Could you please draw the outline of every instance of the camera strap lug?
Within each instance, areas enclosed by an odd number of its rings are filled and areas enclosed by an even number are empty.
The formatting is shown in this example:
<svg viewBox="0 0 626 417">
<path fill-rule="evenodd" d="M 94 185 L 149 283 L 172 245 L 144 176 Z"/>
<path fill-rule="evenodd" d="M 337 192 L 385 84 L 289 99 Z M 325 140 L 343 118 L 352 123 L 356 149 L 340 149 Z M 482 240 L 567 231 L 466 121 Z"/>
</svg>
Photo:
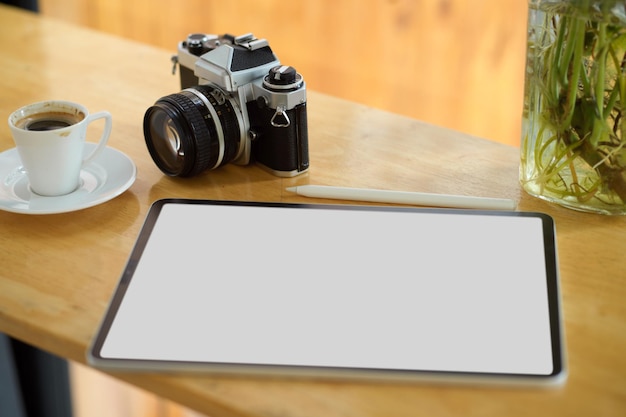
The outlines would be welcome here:
<svg viewBox="0 0 626 417">
<path fill-rule="evenodd" d="M 277 109 L 270 122 L 273 127 L 289 127 L 290 125 L 290 120 L 286 112 L 284 107 L 280 106 L 277 106 Z M 280 120 L 281 116 L 284 121 Z"/>
<path fill-rule="evenodd" d="M 173 55 L 171 58 L 171 60 L 173 64 L 172 71 L 172 75 L 175 75 L 177 66 L 179 62 L 178 57 L 177 55 Z"/>
</svg>

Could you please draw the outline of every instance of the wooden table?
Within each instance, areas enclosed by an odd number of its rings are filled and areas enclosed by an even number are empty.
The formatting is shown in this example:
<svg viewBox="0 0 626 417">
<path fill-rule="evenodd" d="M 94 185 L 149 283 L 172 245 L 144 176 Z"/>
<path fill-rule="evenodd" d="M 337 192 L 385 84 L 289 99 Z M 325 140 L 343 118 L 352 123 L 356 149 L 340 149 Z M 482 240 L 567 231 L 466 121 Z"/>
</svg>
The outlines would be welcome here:
<svg viewBox="0 0 626 417">
<path fill-rule="evenodd" d="M 291 179 L 279 179 L 255 166 L 226 166 L 191 179 L 166 178 L 156 167 L 146 151 L 142 130 L 143 113 L 158 97 L 179 91 L 178 78 L 171 75 L 170 52 L 75 27 L 3 6 L 0 10 L 0 108 L 3 118 L 22 104 L 49 98 L 62 98 L 82 102 L 93 111 L 108 109 L 115 122 L 109 144 L 132 157 L 138 168 L 138 179 L 127 192 L 107 203 L 77 212 L 35 216 L 0 211 L 0 331 L 68 359 L 84 363 L 85 351 L 101 319 L 151 202 L 166 197 L 295 202 L 312 201 L 286 193 L 284 187 L 307 183 L 434 192 L 511 198 L 517 200 L 519 210 L 544 212 L 554 217 L 557 228 L 566 339 L 570 376 L 564 387 L 549 390 L 469 387 L 422 384 L 390 384 L 223 377 L 125 373 L 114 376 L 213 416 L 332 416 L 563 415 L 626 415 L 626 218 L 585 214 L 550 205 L 525 194 L 518 185 L 518 149 L 472 137 L 313 92 L 308 95 L 311 168 L 309 174 Z M 0 124 L 0 152 L 14 147 L 7 124 Z"/>
</svg>

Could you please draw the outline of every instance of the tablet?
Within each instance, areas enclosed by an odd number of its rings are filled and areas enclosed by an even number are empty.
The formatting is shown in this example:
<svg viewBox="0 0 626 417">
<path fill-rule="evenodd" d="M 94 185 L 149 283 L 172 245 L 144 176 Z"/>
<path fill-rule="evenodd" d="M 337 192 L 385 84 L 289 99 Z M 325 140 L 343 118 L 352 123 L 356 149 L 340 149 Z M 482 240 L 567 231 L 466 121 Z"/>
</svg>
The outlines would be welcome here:
<svg viewBox="0 0 626 417">
<path fill-rule="evenodd" d="M 119 370 L 180 371 L 322 378 L 362 378 L 371 380 L 481 382 L 545 385 L 560 383 L 565 379 L 564 343 L 561 322 L 555 230 L 551 217 L 538 213 L 384 207 L 238 202 L 170 199 L 157 201 L 151 208 L 87 357 L 95 367 Z"/>
</svg>

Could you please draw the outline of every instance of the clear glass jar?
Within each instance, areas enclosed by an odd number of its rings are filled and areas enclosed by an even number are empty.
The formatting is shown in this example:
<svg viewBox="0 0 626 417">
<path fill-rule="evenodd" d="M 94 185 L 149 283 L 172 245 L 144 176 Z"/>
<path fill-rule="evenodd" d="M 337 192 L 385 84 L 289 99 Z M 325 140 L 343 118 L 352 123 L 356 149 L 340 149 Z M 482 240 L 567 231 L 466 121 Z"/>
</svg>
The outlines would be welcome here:
<svg viewBox="0 0 626 417">
<path fill-rule="evenodd" d="M 529 0 L 527 59 L 521 151 L 520 180 L 524 189 L 531 195 L 575 209 L 608 214 L 626 214 L 626 87 L 626 8 L 624 0 Z"/>
</svg>

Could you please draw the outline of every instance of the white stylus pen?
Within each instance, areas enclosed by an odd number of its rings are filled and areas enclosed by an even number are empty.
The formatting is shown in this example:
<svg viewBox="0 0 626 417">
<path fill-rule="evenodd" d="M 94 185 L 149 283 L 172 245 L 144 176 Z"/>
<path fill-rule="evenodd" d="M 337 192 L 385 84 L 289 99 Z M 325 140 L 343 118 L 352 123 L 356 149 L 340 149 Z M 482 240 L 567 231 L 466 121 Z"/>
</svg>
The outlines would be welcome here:
<svg viewBox="0 0 626 417">
<path fill-rule="evenodd" d="M 515 210 L 516 206 L 515 201 L 508 199 L 453 195 L 385 190 L 312 185 L 302 185 L 304 186 L 289 187 L 285 190 L 307 197 L 387 203 L 393 203 L 435 207 L 504 210 Z"/>
</svg>

